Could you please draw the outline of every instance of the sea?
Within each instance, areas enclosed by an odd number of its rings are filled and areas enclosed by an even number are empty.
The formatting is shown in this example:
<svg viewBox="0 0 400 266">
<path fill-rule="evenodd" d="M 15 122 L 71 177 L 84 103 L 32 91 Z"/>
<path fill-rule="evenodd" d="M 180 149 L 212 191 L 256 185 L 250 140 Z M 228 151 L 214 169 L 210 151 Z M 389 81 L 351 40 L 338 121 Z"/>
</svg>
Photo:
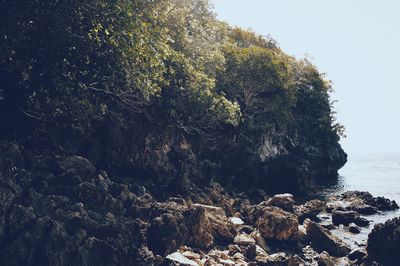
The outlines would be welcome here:
<svg viewBox="0 0 400 266">
<path fill-rule="evenodd" d="M 328 196 L 341 193 L 347 191 L 357 190 L 370 192 L 374 196 L 382 196 L 395 201 L 400 205 L 400 153 L 372 153 L 368 154 L 349 154 L 347 163 L 339 172 L 340 176 L 336 185 L 323 189 L 322 193 Z M 400 216 L 400 210 L 379 213 L 375 215 L 364 216 L 371 221 L 371 226 L 362 229 L 360 235 L 347 234 L 343 234 L 343 230 L 338 230 L 337 234 L 345 238 L 352 244 L 365 245 L 369 234 L 375 224 L 384 222 L 389 219 Z"/>
</svg>

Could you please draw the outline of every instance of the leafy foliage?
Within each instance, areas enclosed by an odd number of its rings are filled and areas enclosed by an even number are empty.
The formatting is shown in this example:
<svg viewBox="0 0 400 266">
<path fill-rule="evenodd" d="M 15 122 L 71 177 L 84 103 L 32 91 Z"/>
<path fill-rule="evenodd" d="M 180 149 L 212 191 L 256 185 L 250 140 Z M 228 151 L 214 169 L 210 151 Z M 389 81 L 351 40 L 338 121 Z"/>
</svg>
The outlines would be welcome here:
<svg viewBox="0 0 400 266">
<path fill-rule="evenodd" d="M 60 143 L 82 148 L 102 142 L 108 143 L 115 140 L 115 135 L 106 133 L 120 127 L 125 133 L 117 138 L 129 142 L 103 151 L 97 158 L 125 158 L 129 165 L 144 148 L 136 143 L 149 143 L 149 135 L 157 135 L 159 140 L 169 133 L 197 147 L 194 153 L 214 165 L 229 165 L 228 158 L 221 155 L 225 149 L 233 151 L 234 164 L 228 172 L 232 176 L 237 176 L 240 169 L 252 169 L 254 176 L 261 175 L 258 167 L 271 157 L 301 151 L 299 156 L 307 156 L 307 145 L 320 151 L 336 144 L 344 128 L 335 122 L 329 97 L 331 85 L 308 60 L 298 60 L 285 54 L 272 38 L 260 36 L 250 31 L 232 27 L 217 20 L 207 0 L 113 0 L 75 0 L 69 1 L 1 0 L 0 23 L 0 76 L 1 80 L 0 117 L 1 136 L 12 138 L 18 137 L 28 142 L 40 140 L 47 142 L 47 148 L 58 149 Z M 267 154 L 261 150 L 272 144 L 281 148 Z M 162 146 L 166 140 L 160 140 Z"/>
</svg>

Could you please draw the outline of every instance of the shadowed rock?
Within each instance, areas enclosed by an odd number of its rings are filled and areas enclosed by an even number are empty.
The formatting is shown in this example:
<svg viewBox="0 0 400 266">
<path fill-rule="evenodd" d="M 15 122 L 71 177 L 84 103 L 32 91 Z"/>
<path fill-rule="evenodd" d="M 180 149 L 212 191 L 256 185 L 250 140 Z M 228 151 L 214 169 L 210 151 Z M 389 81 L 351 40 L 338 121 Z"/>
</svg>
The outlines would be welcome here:
<svg viewBox="0 0 400 266">
<path fill-rule="evenodd" d="M 376 261 L 385 265 L 398 265 L 399 261 L 400 251 L 400 218 L 395 218 L 385 222 L 384 224 L 377 224 L 369 235 L 368 238 L 367 250 L 368 254 L 368 259 L 371 261 Z"/>
<path fill-rule="evenodd" d="M 333 211 L 332 214 L 332 220 L 333 224 L 337 226 L 341 224 L 348 226 L 350 223 L 354 223 L 359 226 L 368 226 L 370 222 L 366 219 L 362 217 L 357 213 L 353 211 Z"/>
<path fill-rule="evenodd" d="M 306 232 L 311 241 L 312 246 L 316 249 L 322 251 L 326 251 L 330 254 L 334 256 L 347 256 L 350 251 L 349 247 L 339 239 L 333 235 L 330 231 L 324 228 L 318 224 L 306 218 L 305 224 Z"/>
</svg>

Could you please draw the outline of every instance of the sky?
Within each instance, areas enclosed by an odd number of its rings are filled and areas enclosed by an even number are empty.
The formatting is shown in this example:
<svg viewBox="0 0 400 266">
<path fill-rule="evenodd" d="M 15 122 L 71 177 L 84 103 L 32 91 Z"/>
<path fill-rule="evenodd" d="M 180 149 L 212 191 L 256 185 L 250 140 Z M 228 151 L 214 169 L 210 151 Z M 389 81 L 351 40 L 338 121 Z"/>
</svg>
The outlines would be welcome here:
<svg viewBox="0 0 400 266">
<path fill-rule="evenodd" d="M 335 104 L 338 121 L 345 126 L 347 137 L 340 142 L 348 154 L 400 152 L 400 1 L 396 0 L 259 0 L 211 0 L 219 19 L 227 22 L 232 25 L 249 28 L 261 35 L 271 35 L 285 52 L 298 58 L 307 56 L 333 83 L 334 92 L 331 99 L 339 101 Z"/>
</svg>

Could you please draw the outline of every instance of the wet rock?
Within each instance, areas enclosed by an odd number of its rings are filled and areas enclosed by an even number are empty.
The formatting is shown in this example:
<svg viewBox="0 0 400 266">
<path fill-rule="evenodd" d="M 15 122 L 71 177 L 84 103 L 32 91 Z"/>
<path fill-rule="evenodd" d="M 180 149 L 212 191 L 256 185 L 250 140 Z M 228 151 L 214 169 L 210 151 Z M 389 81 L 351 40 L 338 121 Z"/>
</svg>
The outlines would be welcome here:
<svg viewBox="0 0 400 266">
<path fill-rule="evenodd" d="M 321 226 L 328 230 L 332 230 L 336 228 L 337 227 L 333 224 L 321 224 Z"/>
<path fill-rule="evenodd" d="M 376 261 L 384 265 L 398 265 L 398 263 L 400 252 L 400 218 L 398 217 L 387 221 L 383 224 L 377 224 L 369 235 L 367 247 L 368 259 L 372 261 Z"/>
<path fill-rule="evenodd" d="M 297 216 L 291 213 L 285 211 L 277 207 L 264 207 L 262 215 L 258 219 L 256 223 L 258 229 L 260 233 L 264 238 L 282 240 L 287 240 L 297 236 L 299 222 Z"/>
<path fill-rule="evenodd" d="M 326 206 L 325 202 L 315 199 L 316 200 L 311 200 L 302 205 L 298 206 L 295 206 L 295 214 L 299 217 L 299 221 L 302 222 L 307 218 L 309 218 L 312 220 L 314 220 L 318 214 L 324 210 Z"/>
<path fill-rule="evenodd" d="M 273 206 L 278 207 L 284 210 L 289 212 L 293 212 L 294 210 L 294 202 L 295 204 L 294 198 L 292 194 L 287 193 L 285 194 L 279 194 L 275 195 L 264 203 L 266 207 L 267 206 Z"/>
<path fill-rule="evenodd" d="M 322 251 L 326 251 L 335 256 L 346 256 L 350 252 L 350 248 L 339 239 L 337 237 L 333 236 L 331 232 L 318 224 L 306 218 L 305 225 L 307 234 L 311 241 L 312 246 L 316 249 Z"/>
<path fill-rule="evenodd" d="M 332 220 L 333 224 L 337 226 L 341 224 L 348 226 L 350 223 L 354 223 L 359 226 L 368 226 L 370 222 L 366 219 L 362 217 L 357 213 L 353 211 L 333 211 L 332 214 Z"/>
<path fill-rule="evenodd" d="M 361 232 L 357 225 L 353 223 L 352 222 L 349 226 L 349 232 L 353 233 L 354 234 L 359 234 Z"/>
<path fill-rule="evenodd" d="M 354 210 L 364 214 L 371 214 L 375 213 L 374 207 L 377 210 L 384 211 L 395 210 L 399 208 L 399 207 L 395 201 L 392 201 L 383 197 L 373 197 L 369 192 L 353 191 L 349 191 L 340 195 L 338 199 L 348 203 L 347 209 Z"/>
<path fill-rule="evenodd" d="M 344 211 L 346 209 L 342 206 L 344 205 L 343 203 L 339 201 L 334 201 L 336 202 L 329 202 L 326 204 L 326 208 L 325 209 L 327 213 L 332 213 L 332 211 L 336 210 L 340 210 Z M 332 199 L 335 200 L 336 200 L 336 198 Z"/>
<path fill-rule="evenodd" d="M 356 249 L 354 250 L 353 250 L 349 253 L 348 258 L 352 261 L 358 260 L 362 260 L 367 254 L 366 254 L 365 250 L 360 249 Z"/>
<path fill-rule="evenodd" d="M 378 208 L 374 207 L 370 205 L 363 204 L 359 205 L 360 204 L 354 204 L 354 202 L 351 206 L 351 209 L 355 211 L 360 214 L 365 215 L 370 215 L 374 214 L 378 212 Z"/>
</svg>

